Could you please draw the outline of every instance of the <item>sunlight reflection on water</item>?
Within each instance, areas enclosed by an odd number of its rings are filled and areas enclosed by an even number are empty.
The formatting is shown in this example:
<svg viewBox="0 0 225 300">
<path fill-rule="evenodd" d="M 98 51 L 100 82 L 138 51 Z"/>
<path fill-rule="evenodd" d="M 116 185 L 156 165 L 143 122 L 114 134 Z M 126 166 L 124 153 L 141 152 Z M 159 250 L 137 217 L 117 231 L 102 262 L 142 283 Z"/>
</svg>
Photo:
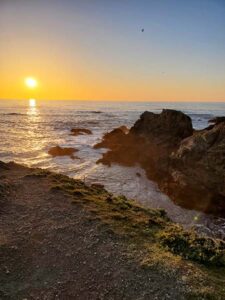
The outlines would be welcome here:
<svg viewBox="0 0 225 300">
<path fill-rule="evenodd" d="M 32 107 L 36 107 L 36 100 L 32 98 L 30 99 L 29 100 L 29 106 Z"/>
<path fill-rule="evenodd" d="M 38 111 L 36 105 L 36 100 L 34 99 L 29 99 L 29 106 L 27 110 L 27 115 L 34 116 L 32 115 L 37 115 L 38 113 Z"/>
</svg>

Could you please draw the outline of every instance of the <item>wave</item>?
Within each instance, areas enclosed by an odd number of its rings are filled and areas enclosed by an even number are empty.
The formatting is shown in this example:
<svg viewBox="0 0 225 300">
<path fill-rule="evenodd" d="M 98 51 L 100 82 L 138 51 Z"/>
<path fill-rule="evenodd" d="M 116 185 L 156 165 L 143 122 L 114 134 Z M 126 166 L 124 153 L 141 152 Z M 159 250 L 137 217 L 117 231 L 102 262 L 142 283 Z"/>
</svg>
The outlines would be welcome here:
<svg viewBox="0 0 225 300">
<path fill-rule="evenodd" d="M 191 117 L 196 117 L 207 118 L 205 119 L 210 118 L 214 116 L 213 114 L 201 113 L 186 113 Z"/>
</svg>

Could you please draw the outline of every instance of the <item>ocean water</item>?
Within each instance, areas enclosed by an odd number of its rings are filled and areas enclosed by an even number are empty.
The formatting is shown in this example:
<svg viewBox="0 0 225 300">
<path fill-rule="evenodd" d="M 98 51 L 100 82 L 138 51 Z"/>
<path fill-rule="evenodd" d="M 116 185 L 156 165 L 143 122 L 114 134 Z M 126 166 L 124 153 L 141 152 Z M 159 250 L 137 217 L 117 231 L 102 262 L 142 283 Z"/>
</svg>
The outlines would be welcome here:
<svg viewBox="0 0 225 300">
<path fill-rule="evenodd" d="M 164 108 L 181 110 L 192 118 L 193 126 L 198 129 L 202 129 L 208 125 L 208 120 L 216 116 L 225 115 L 225 103 L 196 103 L 128 102 L 68 101 L 36 101 L 36 105 L 28 100 L 20 101 L 0 100 L 0 160 L 7 162 L 12 161 L 33 167 L 39 167 L 62 173 L 74 178 L 84 179 L 87 184 L 96 183 L 102 183 L 110 191 L 117 194 L 123 194 L 148 207 L 165 208 L 170 218 L 186 227 L 195 227 L 200 233 L 219 237 L 225 239 L 225 219 L 213 217 L 197 211 L 184 209 L 174 204 L 165 194 L 161 193 L 157 185 L 146 178 L 145 173 L 139 166 L 133 167 L 126 167 L 115 165 L 109 167 L 95 163 L 106 149 L 93 149 L 94 145 L 102 139 L 103 134 L 119 126 L 124 125 L 131 127 L 139 117 L 141 113 L 147 110 L 158 113 Z M 76 154 L 79 158 L 73 160 L 68 157 L 51 157 L 48 153 L 49 148 L 57 145 L 64 147 L 73 147 L 79 150 Z M 70 130 L 75 127 L 90 129 L 94 133 L 91 135 L 70 136 Z M 137 176 L 136 172 L 141 173 L 141 177 Z"/>
</svg>

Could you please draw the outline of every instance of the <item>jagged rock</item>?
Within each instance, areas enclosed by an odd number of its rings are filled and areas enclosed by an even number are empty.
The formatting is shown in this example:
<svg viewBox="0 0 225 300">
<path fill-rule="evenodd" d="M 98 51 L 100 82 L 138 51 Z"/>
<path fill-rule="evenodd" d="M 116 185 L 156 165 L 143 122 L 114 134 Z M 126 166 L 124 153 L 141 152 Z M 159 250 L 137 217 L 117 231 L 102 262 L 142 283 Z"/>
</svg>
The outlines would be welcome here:
<svg viewBox="0 0 225 300">
<path fill-rule="evenodd" d="M 105 135 L 102 142 L 95 146 L 96 148 L 105 147 L 110 149 L 106 154 L 105 152 L 99 162 L 109 165 L 113 162 L 131 166 L 139 163 L 145 171 L 148 177 L 158 182 L 160 188 L 164 191 L 177 203 L 187 208 L 196 209 L 220 215 L 225 216 L 225 122 L 223 117 L 215 118 L 213 122 L 216 123 L 203 130 L 194 131 L 192 125 L 191 119 L 183 113 L 175 110 L 164 110 L 159 114 L 155 114 L 151 112 L 146 112 L 142 114 L 140 118 L 134 125 L 126 135 L 122 129 L 118 128 Z"/>
<path fill-rule="evenodd" d="M 107 148 L 111 149 L 116 147 L 117 145 L 121 145 L 121 141 L 126 137 L 125 135 L 129 132 L 128 128 L 126 126 L 122 126 L 115 129 L 110 132 L 105 134 L 102 141 L 94 146 L 95 149 L 102 148 Z"/>
<path fill-rule="evenodd" d="M 103 136 L 103 141 L 95 146 L 95 148 L 105 147 L 111 150 L 104 154 L 102 158 L 98 161 L 109 166 L 112 162 L 121 163 L 128 166 L 134 165 L 138 163 L 147 171 L 148 175 L 151 179 L 155 179 L 161 177 L 167 167 L 169 155 L 178 147 L 180 141 L 184 138 L 191 135 L 193 131 L 191 119 L 183 113 L 172 110 L 163 110 L 161 114 L 155 114 L 151 112 L 144 112 L 139 119 L 130 130 L 128 134 L 127 134 L 120 128 L 115 129 L 111 132 Z"/>
<path fill-rule="evenodd" d="M 144 136 L 147 139 L 156 141 L 158 143 L 167 143 L 173 145 L 173 146 L 179 142 L 183 139 L 193 134 L 193 130 L 191 118 L 183 113 L 179 111 L 167 109 L 165 109 L 159 114 L 157 114 L 147 111 L 143 113 L 138 121 L 133 126 L 130 131 L 132 134 Z"/>
<path fill-rule="evenodd" d="M 168 186 L 165 189 L 171 196 L 180 201 L 187 207 L 200 209 L 204 211 L 219 214 L 225 216 L 225 122 L 219 122 L 210 129 L 202 130 L 194 134 L 180 143 L 178 150 L 171 155 L 171 161 L 169 170 L 170 180 L 167 179 L 161 186 Z"/>
</svg>

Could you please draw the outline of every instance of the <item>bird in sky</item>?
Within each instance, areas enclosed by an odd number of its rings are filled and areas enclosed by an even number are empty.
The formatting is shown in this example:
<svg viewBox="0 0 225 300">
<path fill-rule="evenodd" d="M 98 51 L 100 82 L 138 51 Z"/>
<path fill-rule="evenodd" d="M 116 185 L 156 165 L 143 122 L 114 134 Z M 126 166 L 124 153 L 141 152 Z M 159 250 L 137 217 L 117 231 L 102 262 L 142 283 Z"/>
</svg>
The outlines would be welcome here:
<svg viewBox="0 0 225 300">
<path fill-rule="evenodd" d="M 140 31 L 144 32 L 144 29 L 143 29 Z"/>
</svg>

